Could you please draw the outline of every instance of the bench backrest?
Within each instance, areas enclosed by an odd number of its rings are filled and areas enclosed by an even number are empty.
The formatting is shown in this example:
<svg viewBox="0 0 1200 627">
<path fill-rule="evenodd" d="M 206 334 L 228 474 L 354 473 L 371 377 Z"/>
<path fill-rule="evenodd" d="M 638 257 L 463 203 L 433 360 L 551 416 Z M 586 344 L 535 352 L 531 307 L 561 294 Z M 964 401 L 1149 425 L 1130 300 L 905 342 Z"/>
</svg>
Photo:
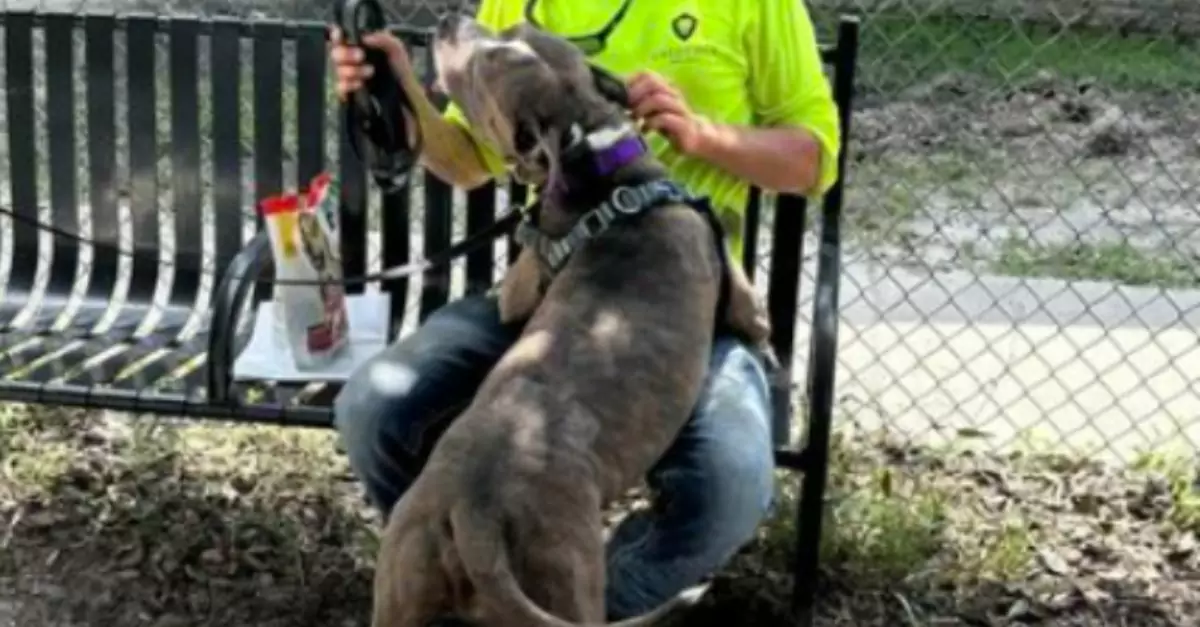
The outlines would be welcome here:
<svg viewBox="0 0 1200 627">
<path fill-rule="evenodd" d="M 7 12 L 3 16 L 9 198 L 14 211 L 35 221 L 45 203 L 57 228 L 90 235 L 96 241 L 134 252 L 127 300 L 151 301 L 162 274 L 170 274 L 170 301 L 205 306 L 215 280 L 202 278 L 205 272 L 218 277 L 254 230 L 256 201 L 305 181 L 335 164 L 341 183 L 342 256 L 347 276 L 368 270 L 370 219 L 378 213 L 382 268 L 404 263 L 414 254 L 432 254 L 450 246 L 459 217 L 468 234 L 489 224 L 497 214 L 497 184 L 474 190 L 457 204 L 452 190 L 432 176 L 419 177 L 419 201 L 410 194 L 379 195 L 348 146 L 330 90 L 324 24 L 215 19 Z M 806 207 L 802 198 L 786 196 L 771 199 L 755 191 L 748 208 L 744 264 L 752 274 L 766 260 L 768 296 L 777 350 L 786 365 L 792 362 Z M 51 254 L 51 283 L 73 284 L 80 251 L 75 243 L 61 236 L 44 252 L 35 225 L 13 222 L 13 259 L 28 260 Z M 451 268 L 441 268 L 424 277 L 415 296 L 403 280 L 383 286 L 391 295 L 396 330 L 414 298 L 421 318 L 451 298 Z M 853 78 L 854 45 L 825 48 L 846 129 Z M 96 247 L 88 274 L 88 295 L 116 294 L 119 259 L 116 249 Z M 499 271 L 495 247 L 487 246 L 468 254 L 463 272 L 467 291 L 483 290 L 493 284 Z M 35 283 L 36 263 L 13 263 L 8 289 L 27 290 Z M 400 29 L 418 59 L 428 54 L 426 31 Z M 841 209 L 841 181 L 825 196 L 826 216 Z M 770 250 L 763 256 L 759 243 L 768 222 Z M 413 224 L 414 202 L 424 206 L 422 224 Z M 45 72 L 45 92 L 39 94 L 37 74 Z M 510 199 L 520 200 L 525 190 L 510 189 Z M 256 291 L 260 299 L 270 294 L 265 284 Z M 122 235 L 121 222 L 129 222 L 132 231 Z M 159 253 L 171 250 L 164 264 Z"/>
</svg>

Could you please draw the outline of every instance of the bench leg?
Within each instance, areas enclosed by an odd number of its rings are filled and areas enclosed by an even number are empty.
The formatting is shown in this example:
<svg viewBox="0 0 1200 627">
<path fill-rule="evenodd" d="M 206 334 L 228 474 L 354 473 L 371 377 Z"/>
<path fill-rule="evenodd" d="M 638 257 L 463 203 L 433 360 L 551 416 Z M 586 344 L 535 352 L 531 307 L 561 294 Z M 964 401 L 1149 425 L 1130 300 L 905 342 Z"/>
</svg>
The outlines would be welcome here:
<svg viewBox="0 0 1200 627">
<path fill-rule="evenodd" d="M 771 373 L 771 390 L 774 418 L 773 432 L 777 454 L 777 463 L 799 473 L 797 478 L 799 491 L 796 507 L 793 572 L 794 579 L 793 596 L 793 610 L 797 618 L 797 627 L 808 627 L 813 623 L 817 581 L 819 573 L 819 556 L 825 487 L 827 479 L 828 447 L 807 447 L 797 454 L 788 449 L 792 413 L 790 368 L 782 367 Z M 821 429 L 815 435 L 810 427 L 809 438 L 822 439 Z M 810 407 L 810 415 L 822 413 L 818 408 Z"/>
<path fill-rule="evenodd" d="M 801 627 L 812 625 L 819 572 L 820 549 L 829 469 L 836 367 L 837 325 L 838 250 L 836 246 L 823 246 L 823 258 L 819 266 L 817 294 L 814 300 L 814 327 L 808 373 L 808 430 L 803 454 L 804 464 L 797 507 L 793 602 Z M 836 230 L 827 228 L 825 235 Z"/>
<path fill-rule="evenodd" d="M 774 446 L 778 449 L 788 447 L 791 441 L 792 411 L 791 394 L 792 390 L 791 367 L 781 366 L 768 372 L 772 410 L 772 434 Z"/>
<path fill-rule="evenodd" d="M 793 610 L 799 627 L 809 627 L 813 624 L 819 573 L 819 563 L 824 507 L 824 495 L 827 478 L 827 455 L 810 450 L 805 470 L 798 479 L 800 490 L 796 508 L 796 531 L 793 568 L 794 582 L 792 596 Z"/>
</svg>

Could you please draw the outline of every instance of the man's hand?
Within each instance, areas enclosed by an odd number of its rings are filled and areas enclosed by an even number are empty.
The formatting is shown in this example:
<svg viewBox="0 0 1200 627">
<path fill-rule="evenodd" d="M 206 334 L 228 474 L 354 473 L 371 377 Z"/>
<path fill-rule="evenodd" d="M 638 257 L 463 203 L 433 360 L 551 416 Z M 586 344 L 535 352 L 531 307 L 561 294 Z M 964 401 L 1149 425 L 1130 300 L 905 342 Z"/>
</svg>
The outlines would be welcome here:
<svg viewBox="0 0 1200 627">
<path fill-rule="evenodd" d="M 805 128 L 759 128 L 727 125 L 714 123 L 692 112 L 678 90 L 662 77 L 651 72 L 640 72 L 628 80 L 627 89 L 631 111 L 643 129 L 655 131 L 666 137 L 676 151 L 689 157 L 700 159 L 748 181 L 752 184 L 772 191 L 806 194 L 815 186 L 820 170 L 821 149 L 813 136 Z"/>
<path fill-rule="evenodd" d="M 652 72 L 640 72 L 629 79 L 627 88 L 632 114 L 645 130 L 652 130 L 665 136 L 677 152 L 693 157 L 699 152 L 709 124 L 693 113 L 679 92 L 664 78 Z"/>
<path fill-rule="evenodd" d="M 373 73 L 373 67 L 367 63 L 364 47 L 383 51 L 387 56 L 391 69 L 408 95 L 414 110 L 402 114 L 410 139 L 419 137 L 423 140 L 421 162 L 445 183 L 465 189 L 473 189 L 490 179 L 491 175 L 479 155 L 473 140 L 465 130 L 443 118 L 441 113 L 431 102 L 417 77 L 403 43 L 385 30 L 364 35 L 361 47 L 350 46 L 345 41 L 342 33 L 334 27 L 330 34 L 330 55 L 336 80 L 335 91 L 338 98 L 343 101 L 363 86 Z"/>
<path fill-rule="evenodd" d="M 335 92 L 340 100 L 344 101 L 351 94 L 361 88 L 365 81 L 373 75 L 374 68 L 366 62 L 365 51 L 361 48 L 346 44 L 340 29 L 333 27 L 330 32 L 330 55 L 336 79 Z M 380 31 L 364 35 L 362 45 L 385 52 L 392 70 L 400 81 L 415 74 L 403 43 L 393 35 L 385 31 Z"/>
</svg>

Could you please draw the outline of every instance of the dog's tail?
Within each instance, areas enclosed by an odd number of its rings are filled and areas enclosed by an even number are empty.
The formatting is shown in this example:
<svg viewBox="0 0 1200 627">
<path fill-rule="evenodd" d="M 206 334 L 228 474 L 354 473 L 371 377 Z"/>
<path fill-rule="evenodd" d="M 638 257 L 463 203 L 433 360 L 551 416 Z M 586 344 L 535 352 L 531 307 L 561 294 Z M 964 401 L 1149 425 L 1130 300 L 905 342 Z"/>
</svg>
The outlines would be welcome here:
<svg viewBox="0 0 1200 627">
<path fill-rule="evenodd" d="M 511 567 L 507 543 L 499 521 L 479 516 L 474 507 L 457 507 L 450 516 L 460 559 L 478 594 L 488 599 L 498 611 L 502 612 L 515 623 L 518 619 L 530 627 L 651 627 L 670 617 L 676 612 L 696 605 L 707 590 L 708 584 L 701 584 L 685 590 L 670 600 L 647 613 L 617 622 L 588 624 L 567 621 L 551 614 L 531 600 L 521 587 Z"/>
</svg>

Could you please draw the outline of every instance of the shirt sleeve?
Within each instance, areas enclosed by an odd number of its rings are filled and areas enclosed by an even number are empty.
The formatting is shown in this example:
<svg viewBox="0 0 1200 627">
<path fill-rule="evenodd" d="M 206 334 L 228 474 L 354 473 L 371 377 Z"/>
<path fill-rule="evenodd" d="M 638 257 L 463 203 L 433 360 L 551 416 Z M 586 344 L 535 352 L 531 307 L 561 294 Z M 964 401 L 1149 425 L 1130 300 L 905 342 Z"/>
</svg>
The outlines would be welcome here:
<svg viewBox="0 0 1200 627">
<path fill-rule="evenodd" d="M 749 12 L 745 45 L 750 67 L 750 89 L 753 108 L 758 123 L 765 126 L 795 126 L 809 130 L 821 147 L 821 172 L 813 196 L 824 194 L 837 179 L 837 157 L 841 140 L 838 111 L 823 66 L 811 18 L 802 0 L 755 0 L 756 9 Z"/>
<path fill-rule="evenodd" d="M 490 173 L 494 176 L 502 175 L 507 169 L 504 159 L 491 143 L 482 138 L 472 127 L 459 107 L 451 101 L 447 106 L 443 114 L 445 119 L 461 127 L 471 136 L 477 153 Z M 512 25 L 512 0 L 482 0 L 476 13 L 476 20 L 482 25 L 493 30 L 501 30 Z"/>
</svg>

